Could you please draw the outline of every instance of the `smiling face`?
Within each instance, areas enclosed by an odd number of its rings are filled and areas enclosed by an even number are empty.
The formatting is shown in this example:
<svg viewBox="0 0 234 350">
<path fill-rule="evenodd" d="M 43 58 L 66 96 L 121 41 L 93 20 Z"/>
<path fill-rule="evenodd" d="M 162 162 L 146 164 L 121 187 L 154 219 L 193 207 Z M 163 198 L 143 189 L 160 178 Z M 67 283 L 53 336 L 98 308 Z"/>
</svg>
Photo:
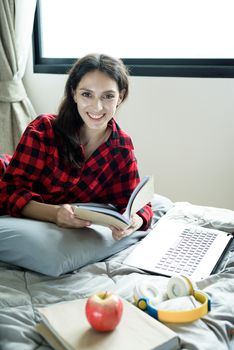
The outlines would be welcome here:
<svg viewBox="0 0 234 350">
<path fill-rule="evenodd" d="M 80 81 L 74 93 L 74 100 L 77 105 L 78 111 L 86 127 L 90 129 L 95 129 L 102 130 L 106 128 L 109 120 L 113 118 L 115 114 L 117 106 L 120 104 L 123 98 L 123 92 L 119 92 L 118 86 L 115 80 L 111 79 L 108 75 L 98 70 L 95 70 L 85 74 Z"/>
</svg>

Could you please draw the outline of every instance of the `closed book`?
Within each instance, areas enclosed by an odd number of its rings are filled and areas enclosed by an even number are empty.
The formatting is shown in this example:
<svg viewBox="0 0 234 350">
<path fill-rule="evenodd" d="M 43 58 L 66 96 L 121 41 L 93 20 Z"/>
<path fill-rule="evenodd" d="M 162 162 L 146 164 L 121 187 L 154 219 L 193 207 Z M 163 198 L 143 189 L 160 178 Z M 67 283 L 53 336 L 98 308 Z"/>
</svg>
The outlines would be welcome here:
<svg viewBox="0 0 234 350">
<path fill-rule="evenodd" d="M 91 327 L 86 318 L 85 311 L 86 299 L 73 300 L 75 301 L 64 302 L 43 308 L 39 308 L 42 320 L 36 327 L 37 330 L 55 350 L 125 350 L 170 350 L 179 349 L 179 339 L 175 332 L 171 330 L 163 324 L 153 318 L 127 301 L 123 299 L 123 314 L 120 322 L 114 330 L 109 332 L 97 332 Z"/>
</svg>

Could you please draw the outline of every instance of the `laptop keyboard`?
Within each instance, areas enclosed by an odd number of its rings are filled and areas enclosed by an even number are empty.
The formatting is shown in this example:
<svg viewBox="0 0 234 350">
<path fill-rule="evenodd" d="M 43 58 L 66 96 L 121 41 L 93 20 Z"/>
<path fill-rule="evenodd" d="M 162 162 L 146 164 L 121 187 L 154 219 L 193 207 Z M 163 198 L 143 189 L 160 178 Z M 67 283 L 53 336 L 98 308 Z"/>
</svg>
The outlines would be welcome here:
<svg viewBox="0 0 234 350">
<path fill-rule="evenodd" d="M 202 228 L 196 228 L 192 229 L 190 228 L 184 230 L 180 235 L 176 242 L 173 245 L 164 255 L 158 262 L 155 267 L 165 271 L 181 274 L 183 273 L 189 276 L 192 275 L 198 265 L 199 264 L 218 234 L 219 233 L 213 232 L 209 232 Z"/>
</svg>

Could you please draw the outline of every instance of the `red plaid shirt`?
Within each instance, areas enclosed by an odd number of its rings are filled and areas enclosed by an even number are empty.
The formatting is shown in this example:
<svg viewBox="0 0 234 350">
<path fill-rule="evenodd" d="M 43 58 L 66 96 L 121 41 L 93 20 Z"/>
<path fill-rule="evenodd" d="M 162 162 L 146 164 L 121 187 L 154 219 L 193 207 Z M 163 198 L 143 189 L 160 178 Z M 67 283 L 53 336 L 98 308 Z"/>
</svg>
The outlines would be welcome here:
<svg viewBox="0 0 234 350">
<path fill-rule="evenodd" d="M 129 198 L 136 185 L 140 182 L 137 167 L 137 163 L 134 155 L 132 142 L 129 136 L 123 131 L 119 127 L 113 119 L 108 123 L 112 128 L 112 133 L 108 141 L 101 145 L 80 168 L 64 165 L 60 160 L 58 150 L 58 140 L 55 135 L 53 127 L 53 122 L 56 116 L 52 115 L 41 115 L 31 122 L 26 129 L 8 166 L 5 167 L 10 158 L 6 156 L 0 160 L 3 175 L 0 181 L 0 215 L 7 214 L 14 216 L 21 216 L 22 208 L 31 200 L 52 204 L 57 204 L 83 202 L 113 203 L 122 213 L 126 207 Z M 152 212 L 150 203 L 137 213 L 143 218 L 144 223 L 142 229 L 147 229 L 150 223 L 152 216 Z"/>
</svg>

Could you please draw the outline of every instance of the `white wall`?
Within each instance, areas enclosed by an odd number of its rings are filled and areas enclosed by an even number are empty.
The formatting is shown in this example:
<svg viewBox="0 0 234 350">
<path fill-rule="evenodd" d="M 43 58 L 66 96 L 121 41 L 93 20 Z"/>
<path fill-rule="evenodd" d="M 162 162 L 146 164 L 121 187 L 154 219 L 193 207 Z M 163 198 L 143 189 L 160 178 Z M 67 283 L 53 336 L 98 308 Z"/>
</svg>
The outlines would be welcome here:
<svg viewBox="0 0 234 350">
<path fill-rule="evenodd" d="M 132 137 L 141 175 L 153 174 L 155 179 L 155 191 L 170 198 L 174 201 L 187 201 L 197 204 L 234 209 L 234 79 L 181 78 L 149 77 L 130 77 L 130 95 L 127 101 L 120 108 L 117 119 L 119 123 Z M 28 63 L 24 81 L 30 97 L 37 113 L 55 112 L 62 97 L 64 85 L 67 77 L 66 75 L 33 74 L 32 59 L 31 56 Z"/>
</svg>

